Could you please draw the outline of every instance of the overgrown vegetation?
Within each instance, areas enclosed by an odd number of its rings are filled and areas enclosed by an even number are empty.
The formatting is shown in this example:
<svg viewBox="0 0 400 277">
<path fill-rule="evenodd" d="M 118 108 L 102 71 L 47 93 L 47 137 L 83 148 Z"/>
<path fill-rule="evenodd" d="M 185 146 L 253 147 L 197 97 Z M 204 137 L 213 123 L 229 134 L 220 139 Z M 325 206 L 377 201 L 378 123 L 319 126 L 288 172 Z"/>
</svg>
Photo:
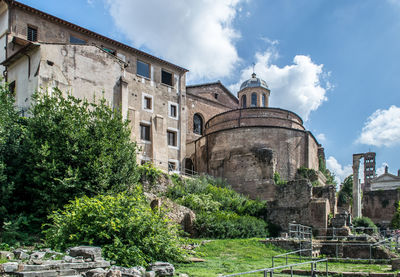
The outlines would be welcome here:
<svg viewBox="0 0 400 277">
<path fill-rule="evenodd" d="M 335 180 L 335 178 L 334 174 L 330 172 L 330 170 L 326 168 L 326 165 L 324 160 L 322 156 L 319 156 L 319 171 L 323 173 L 323 174 L 326 178 L 326 184 L 331 184 L 336 186 L 337 184 Z"/>
<path fill-rule="evenodd" d="M 391 222 L 391 226 L 395 229 L 400 229 L 400 202 L 398 202 L 396 206 L 396 211 L 393 217 Z"/>
<path fill-rule="evenodd" d="M 353 175 L 348 175 L 350 176 L 346 177 L 339 192 L 338 193 L 338 206 L 343 206 L 347 204 L 352 204 L 353 197 L 352 193 L 353 187 Z"/>
<path fill-rule="evenodd" d="M 318 173 L 314 169 L 310 169 L 305 167 L 301 167 L 297 169 L 297 178 L 301 178 L 309 180 L 312 184 L 314 186 L 318 186 L 320 185 L 318 181 Z"/>
<path fill-rule="evenodd" d="M 185 180 L 174 177 L 174 185 L 167 191 L 167 196 L 178 203 L 195 211 L 196 215 L 195 227 L 197 231 L 197 236 L 201 237 L 222 238 L 236 238 L 243 237 L 264 236 L 268 235 L 268 231 L 267 224 L 265 220 L 266 214 L 266 203 L 262 201 L 252 200 L 240 194 L 229 188 L 227 184 L 221 179 L 217 179 L 207 176 L 203 176 L 192 179 Z"/>
<path fill-rule="evenodd" d="M 273 179 L 275 184 L 278 185 L 283 185 L 287 184 L 287 181 L 286 181 L 282 178 L 281 177 L 279 173 L 280 172 L 274 172 Z"/>
<path fill-rule="evenodd" d="M 369 232 L 374 233 L 378 231 L 377 226 L 373 223 L 371 219 L 367 217 L 356 217 L 352 222 L 354 227 L 359 227 L 370 228 L 369 231 Z"/>
<path fill-rule="evenodd" d="M 171 223 L 160 213 L 151 209 L 139 190 L 130 194 L 122 193 L 111 196 L 100 195 L 90 198 L 86 196 L 76 199 L 65 206 L 64 210 L 55 212 L 49 217 L 52 223 L 46 233 L 46 242 L 55 249 L 64 250 L 68 247 L 78 245 L 94 245 L 102 247 L 105 257 L 123 266 L 146 265 L 157 260 L 170 261 L 182 261 L 184 252 L 180 248 L 180 242 L 176 226 Z"/>
<path fill-rule="evenodd" d="M 65 97 L 57 88 L 51 93 L 35 93 L 32 107 L 28 110 L 29 117 L 21 117 L 14 105 L 14 98 L 3 85 L 0 89 L 0 197 L 0 240 L 12 244 L 16 242 L 29 243 L 38 239 L 35 235 L 40 233 L 40 229 L 49 213 L 62 207 L 71 199 L 85 195 L 89 196 L 130 190 L 132 185 L 136 184 L 139 176 L 136 167 L 136 145 L 130 141 L 130 131 L 126 122 L 122 122 L 122 114 L 109 108 L 103 98 L 95 104 L 69 95 Z"/>
</svg>

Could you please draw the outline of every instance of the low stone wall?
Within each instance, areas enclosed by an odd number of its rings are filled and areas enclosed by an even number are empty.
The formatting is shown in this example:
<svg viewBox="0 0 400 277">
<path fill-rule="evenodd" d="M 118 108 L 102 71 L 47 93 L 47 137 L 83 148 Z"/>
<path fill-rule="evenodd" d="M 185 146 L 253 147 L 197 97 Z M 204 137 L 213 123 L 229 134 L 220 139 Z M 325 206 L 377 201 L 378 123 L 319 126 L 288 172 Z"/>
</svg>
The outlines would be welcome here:
<svg viewBox="0 0 400 277">
<path fill-rule="evenodd" d="M 400 192 L 397 189 L 393 190 L 366 191 L 364 191 L 362 201 L 363 208 L 362 212 L 363 216 L 368 217 L 375 223 L 385 227 L 389 225 L 396 211 L 396 208 L 400 199 Z"/>
</svg>

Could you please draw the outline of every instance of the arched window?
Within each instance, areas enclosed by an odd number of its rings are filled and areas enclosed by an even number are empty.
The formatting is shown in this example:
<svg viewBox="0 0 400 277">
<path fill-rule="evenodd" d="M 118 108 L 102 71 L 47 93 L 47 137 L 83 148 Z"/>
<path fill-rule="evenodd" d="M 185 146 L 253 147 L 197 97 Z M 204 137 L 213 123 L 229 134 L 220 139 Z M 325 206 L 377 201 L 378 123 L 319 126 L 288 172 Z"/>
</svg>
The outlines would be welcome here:
<svg viewBox="0 0 400 277">
<path fill-rule="evenodd" d="M 264 94 L 262 94 L 262 107 L 266 107 L 266 95 Z"/>
<path fill-rule="evenodd" d="M 203 125 L 203 121 L 202 117 L 198 114 L 196 113 L 193 118 L 193 132 L 196 134 L 202 135 Z"/>
<path fill-rule="evenodd" d="M 247 95 L 242 95 L 242 107 L 243 109 L 246 108 L 247 104 L 246 101 L 247 103 L 246 99 L 247 101 L 246 96 Z"/>
<path fill-rule="evenodd" d="M 257 107 L 257 95 L 254 91 L 251 95 L 251 107 Z"/>
</svg>

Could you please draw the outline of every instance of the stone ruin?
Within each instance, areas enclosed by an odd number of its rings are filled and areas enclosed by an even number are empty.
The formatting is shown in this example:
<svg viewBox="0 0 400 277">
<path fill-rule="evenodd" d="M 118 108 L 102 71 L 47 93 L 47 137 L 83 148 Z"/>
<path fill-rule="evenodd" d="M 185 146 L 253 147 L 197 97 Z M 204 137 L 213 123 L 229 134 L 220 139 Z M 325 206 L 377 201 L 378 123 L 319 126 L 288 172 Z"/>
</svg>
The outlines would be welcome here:
<svg viewBox="0 0 400 277">
<path fill-rule="evenodd" d="M 0 258 L 10 260 L 10 262 L 0 264 L 0 276 L 35 277 L 133 277 L 174 276 L 175 270 L 172 264 L 164 262 L 156 262 L 150 265 L 146 268 L 139 266 L 129 268 L 112 265 L 114 262 L 105 261 L 102 255 L 102 251 L 100 247 L 84 246 L 79 246 L 68 249 L 66 254 L 53 251 L 49 249 L 45 249 L 30 253 L 24 249 L 18 249 L 12 252 L 8 251 L 0 251 Z"/>
</svg>

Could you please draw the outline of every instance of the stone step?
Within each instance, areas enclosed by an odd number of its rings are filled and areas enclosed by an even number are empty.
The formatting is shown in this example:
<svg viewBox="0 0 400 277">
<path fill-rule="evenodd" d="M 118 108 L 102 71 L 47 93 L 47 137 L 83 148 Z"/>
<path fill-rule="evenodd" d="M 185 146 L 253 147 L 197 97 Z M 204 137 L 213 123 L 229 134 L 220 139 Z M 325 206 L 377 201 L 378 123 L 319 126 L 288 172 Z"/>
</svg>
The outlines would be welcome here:
<svg viewBox="0 0 400 277">
<path fill-rule="evenodd" d="M 52 270 L 67 270 L 72 269 L 83 270 L 97 268 L 101 268 L 108 267 L 110 266 L 110 262 L 106 261 L 95 261 L 95 262 L 73 263 L 56 263 L 37 265 L 23 265 L 23 266 L 20 271 L 25 272 L 41 271 Z"/>
<path fill-rule="evenodd" d="M 56 277 L 58 276 L 58 272 L 54 270 L 47 270 L 45 271 L 34 271 L 16 272 L 15 274 L 20 277 Z"/>
</svg>

